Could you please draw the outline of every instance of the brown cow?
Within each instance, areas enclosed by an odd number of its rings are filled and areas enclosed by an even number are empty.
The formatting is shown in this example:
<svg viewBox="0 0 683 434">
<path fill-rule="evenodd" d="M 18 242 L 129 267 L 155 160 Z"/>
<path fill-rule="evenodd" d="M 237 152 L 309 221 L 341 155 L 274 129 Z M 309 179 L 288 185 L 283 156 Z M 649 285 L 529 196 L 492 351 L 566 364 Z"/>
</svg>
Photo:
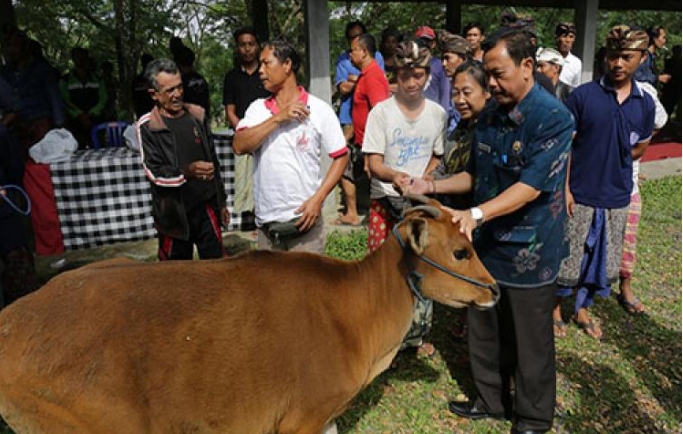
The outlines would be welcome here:
<svg viewBox="0 0 683 434">
<path fill-rule="evenodd" d="M 17 433 L 135 434 L 142 433 L 318 434 L 351 403 L 354 397 L 392 362 L 411 323 L 416 298 L 405 278 L 412 270 L 423 276 L 419 285 L 424 296 L 451 306 L 493 307 L 498 295 L 494 280 L 480 262 L 470 244 L 445 214 L 437 217 L 436 209 L 413 209 L 381 248 L 359 261 L 343 261 L 308 253 L 251 252 L 233 259 L 147 263 L 122 260 L 102 261 L 55 277 L 40 290 L 14 303 L 0 314 L 0 413 Z M 469 276 L 469 282 L 451 274 Z"/>
</svg>

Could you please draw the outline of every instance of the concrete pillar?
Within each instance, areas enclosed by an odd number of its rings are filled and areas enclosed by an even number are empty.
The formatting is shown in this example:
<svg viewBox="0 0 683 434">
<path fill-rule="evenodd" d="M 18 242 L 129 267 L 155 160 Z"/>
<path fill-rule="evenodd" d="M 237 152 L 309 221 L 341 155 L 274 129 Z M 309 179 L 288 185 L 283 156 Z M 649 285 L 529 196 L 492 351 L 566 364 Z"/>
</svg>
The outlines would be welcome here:
<svg viewBox="0 0 683 434">
<path fill-rule="evenodd" d="M 456 34 L 460 34 L 462 29 L 462 15 L 461 4 L 459 0 L 445 0 L 446 10 L 446 30 L 452 33 Z"/>
<path fill-rule="evenodd" d="M 5 25 L 7 22 L 15 24 L 16 23 L 15 19 L 14 8 L 13 10 L 12 0 L 0 0 L 0 27 Z"/>
<path fill-rule="evenodd" d="M 574 53 L 581 58 L 582 62 L 581 82 L 584 83 L 592 80 L 593 74 L 593 62 L 596 50 L 595 46 L 599 0 L 577 0 L 575 11 L 575 20 L 577 31 L 577 39 L 574 46 Z"/>
<path fill-rule="evenodd" d="M 305 9 L 306 61 L 307 76 L 309 77 L 309 91 L 325 101 L 331 103 L 330 54 L 329 51 L 329 18 L 328 5 L 326 0 L 309 0 L 304 2 Z"/>
<path fill-rule="evenodd" d="M 330 73 L 329 32 L 329 13 L 327 0 L 304 0 L 306 53 L 306 74 L 309 79 L 308 91 L 331 105 L 332 94 Z M 323 215 L 329 219 L 336 214 L 337 206 L 337 195 L 334 191 L 328 196 L 323 207 Z M 329 157 L 323 152 L 322 161 L 322 172 L 326 173 L 331 162 Z"/>
<path fill-rule="evenodd" d="M 268 0 L 252 0 L 250 13 L 252 18 L 252 24 L 261 42 L 267 41 L 270 37 L 269 31 L 268 10 Z"/>
</svg>

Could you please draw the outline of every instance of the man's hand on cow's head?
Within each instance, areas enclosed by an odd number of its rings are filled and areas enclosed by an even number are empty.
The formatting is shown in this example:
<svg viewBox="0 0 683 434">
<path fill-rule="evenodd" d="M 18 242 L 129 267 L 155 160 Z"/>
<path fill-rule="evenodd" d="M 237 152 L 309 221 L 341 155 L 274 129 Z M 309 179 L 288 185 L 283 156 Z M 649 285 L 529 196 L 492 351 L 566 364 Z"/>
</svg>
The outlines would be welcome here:
<svg viewBox="0 0 683 434">
<path fill-rule="evenodd" d="M 473 230 L 477 228 L 477 221 L 473 218 L 470 210 L 456 210 L 442 205 L 441 209 L 447 212 L 452 216 L 451 220 L 453 224 L 460 224 L 460 232 L 465 235 L 470 242 L 472 242 L 472 234 Z"/>
</svg>

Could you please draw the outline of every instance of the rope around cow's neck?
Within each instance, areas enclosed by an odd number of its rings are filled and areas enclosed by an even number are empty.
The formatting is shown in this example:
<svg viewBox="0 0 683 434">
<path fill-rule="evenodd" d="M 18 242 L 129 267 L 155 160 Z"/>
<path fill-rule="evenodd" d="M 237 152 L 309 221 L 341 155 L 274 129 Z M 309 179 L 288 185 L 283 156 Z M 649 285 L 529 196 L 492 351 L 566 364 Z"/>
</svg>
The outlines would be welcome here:
<svg viewBox="0 0 683 434">
<path fill-rule="evenodd" d="M 492 285 L 481 282 L 448 269 L 424 255 L 415 253 L 416 257 L 431 266 L 451 276 L 476 286 L 489 289 L 492 289 Z M 420 286 L 423 275 L 412 269 L 407 273 L 406 278 L 408 284 L 411 290 L 420 301 L 424 301 L 424 297 L 421 292 Z M 394 226 L 392 231 L 396 237 L 403 250 L 407 250 L 407 245 L 401 237 L 398 231 L 399 222 Z"/>
<path fill-rule="evenodd" d="M 30 199 L 25 191 L 21 187 L 12 184 L 8 184 L 0 187 L 0 197 L 12 208 L 17 212 L 25 216 L 30 214 L 31 210 L 31 203 Z M 21 194 L 24 198 L 26 202 L 26 210 L 20 209 L 18 205 L 13 202 L 8 195 L 8 190 L 14 190 Z"/>
</svg>

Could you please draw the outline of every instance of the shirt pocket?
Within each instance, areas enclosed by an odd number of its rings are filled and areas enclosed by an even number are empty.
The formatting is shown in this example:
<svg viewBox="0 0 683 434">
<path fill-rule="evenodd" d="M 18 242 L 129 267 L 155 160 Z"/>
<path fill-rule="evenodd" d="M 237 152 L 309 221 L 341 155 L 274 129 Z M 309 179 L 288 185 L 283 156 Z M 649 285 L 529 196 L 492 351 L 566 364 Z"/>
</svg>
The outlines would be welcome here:
<svg viewBox="0 0 683 434">
<path fill-rule="evenodd" d="M 503 243 L 525 245 L 535 243 L 537 234 L 535 226 L 516 226 L 508 230 L 502 229 L 494 231 L 494 239 L 498 242 Z"/>
</svg>

